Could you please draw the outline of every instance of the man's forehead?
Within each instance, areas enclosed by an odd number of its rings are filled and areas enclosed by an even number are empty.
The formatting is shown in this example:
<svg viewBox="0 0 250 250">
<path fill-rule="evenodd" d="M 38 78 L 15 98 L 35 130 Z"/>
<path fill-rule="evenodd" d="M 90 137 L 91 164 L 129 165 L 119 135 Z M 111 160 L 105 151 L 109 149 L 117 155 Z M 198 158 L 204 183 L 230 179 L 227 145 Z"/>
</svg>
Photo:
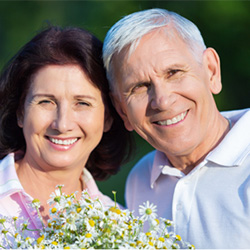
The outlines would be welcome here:
<svg viewBox="0 0 250 250">
<path fill-rule="evenodd" d="M 115 54 L 113 58 L 113 64 L 115 67 L 115 71 L 125 71 L 126 73 L 137 70 L 136 68 L 144 64 L 144 62 L 150 63 L 157 59 L 157 55 L 158 56 L 164 52 L 164 56 L 171 58 L 174 53 L 176 56 L 181 55 L 181 50 L 186 50 L 187 46 L 181 38 L 175 36 L 175 39 L 170 38 L 157 30 L 148 34 L 143 36 L 136 48 L 131 52 L 129 45 L 120 52 Z"/>
<path fill-rule="evenodd" d="M 190 61 L 190 57 L 191 53 L 190 49 L 184 41 L 178 36 L 176 32 L 171 32 L 172 36 L 168 34 L 168 29 L 161 28 L 153 31 L 143 36 L 132 53 L 131 54 L 130 46 L 125 47 L 123 50 L 115 54 L 113 58 L 113 72 L 116 79 L 116 83 L 123 86 L 134 82 L 138 82 L 142 81 L 145 77 L 146 72 L 153 70 L 159 71 L 156 73 L 160 73 L 167 70 L 166 68 L 172 65 L 183 64 L 187 61 Z M 185 59 L 185 55 L 188 55 Z"/>
<path fill-rule="evenodd" d="M 140 49 L 144 50 L 142 52 L 142 56 L 146 56 L 149 51 L 144 51 L 145 47 L 149 46 L 149 47 L 153 48 L 153 50 L 157 49 L 158 46 L 163 46 L 167 44 L 171 47 L 171 45 L 175 47 L 176 43 L 177 43 L 183 47 L 187 47 L 187 45 L 184 41 L 173 28 L 165 27 L 158 28 L 146 34 L 132 43 L 124 47 L 120 52 L 116 52 L 112 58 L 116 58 L 116 62 L 119 61 L 123 60 L 125 62 L 129 61 L 130 57 L 140 50 Z M 153 42 L 153 47 L 152 44 L 152 40 Z"/>
</svg>

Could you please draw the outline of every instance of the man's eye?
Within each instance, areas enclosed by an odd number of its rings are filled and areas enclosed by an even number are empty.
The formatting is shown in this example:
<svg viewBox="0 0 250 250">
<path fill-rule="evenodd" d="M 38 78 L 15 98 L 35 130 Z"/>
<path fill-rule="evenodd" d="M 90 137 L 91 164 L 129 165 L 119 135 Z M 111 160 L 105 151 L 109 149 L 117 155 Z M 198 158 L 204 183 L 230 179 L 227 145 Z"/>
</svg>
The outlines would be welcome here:
<svg viewBox="0 0 250 250">
<path fill-rule="evenodd" d="M 173 70 L 169 70 L 168 73 L 168 77 L 172 77 L 173 76 L 179 72 L 181 72 L 181 70 L 177 69 L 171 69 Z"/>
<path fill-rule="evenodd" d="M 141 91 L 145 89 L 149 89 L 151 85 L 149 84 L 151 83 L 139 83 L 141 84 L 137 84 L 134 88 L 133 87 L 131 92 L 133 92 L 131 93 Z"/>
</svg>

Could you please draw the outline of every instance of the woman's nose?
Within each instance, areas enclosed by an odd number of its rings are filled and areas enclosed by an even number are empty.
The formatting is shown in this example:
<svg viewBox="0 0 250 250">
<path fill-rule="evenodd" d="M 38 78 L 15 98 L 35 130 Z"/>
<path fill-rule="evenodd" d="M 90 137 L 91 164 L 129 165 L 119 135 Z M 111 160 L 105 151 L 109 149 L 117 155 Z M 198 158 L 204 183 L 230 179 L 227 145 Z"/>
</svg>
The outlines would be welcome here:
<svg viewBox="0 0 250 250">
<path fill-rule="evenodd" d="M 69 131 L 73 130 L 74 126 L 74 121 L 73 110 L 67 105 L 58 105 L 57 111 L 56 112 L 55 117 L 52 123 L 52 128 L 57 130 L 61 133 L 65 133 Z"/>
</svg>

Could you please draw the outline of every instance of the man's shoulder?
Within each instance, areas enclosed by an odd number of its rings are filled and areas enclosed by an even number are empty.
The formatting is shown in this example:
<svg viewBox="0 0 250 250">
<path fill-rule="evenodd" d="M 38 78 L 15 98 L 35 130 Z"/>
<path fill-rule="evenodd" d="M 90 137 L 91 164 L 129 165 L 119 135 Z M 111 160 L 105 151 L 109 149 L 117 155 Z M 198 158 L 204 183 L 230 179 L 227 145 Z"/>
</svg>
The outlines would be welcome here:
<svg viewBox="0 0 250 250">
<path fill-rule="evenodd" d="M 156 150 L 150 152 L 141 158 L 132 169 L 129 174 L 129 177 L 127 178 L 132 178 L 133 176 L 142 175 L 142 173 L 144 174 L 148 173 L 149 175 L 152 169 L 153 164 L 155 156 Z"/>
<path fill-rule="evenodd" d="M 150 182 L 153 165 L 155 157 L 156 150 L 144 155 L 133 168 L 130 172 L 128 177 L 126 181 L 126 189 L 125 194 L 126 204 L 128 208 L 133 209 L 137 209 L 137 205 L 140 204 L 141 200 L 144 199 L 144 194 L 148 192 L 148 189 L 150 189 Z"/>
<path fill-rule="evenodd" d="M 221 111 L 220 113 L 224 116 L 233 120 L 236 122 L 237 121 L 241 118 L 244 117 L 248 117 L 246 118 L 250 119 L 250 108 L 246 108 L 244 109 L 233 110 L 227 111 Z"/>
</svg>

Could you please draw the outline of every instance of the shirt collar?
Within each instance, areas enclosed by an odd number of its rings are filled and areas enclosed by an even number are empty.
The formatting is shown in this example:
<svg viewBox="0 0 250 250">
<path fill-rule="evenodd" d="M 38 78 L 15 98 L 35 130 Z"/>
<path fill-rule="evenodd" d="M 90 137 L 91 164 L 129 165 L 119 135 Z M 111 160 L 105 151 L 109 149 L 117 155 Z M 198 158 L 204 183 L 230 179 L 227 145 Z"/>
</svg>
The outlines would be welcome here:
<svg viewBox="0 0 250 250">
<path fill-rule="evenodd" d="M 170 174 L 170 171 L 173 175 L 175 173 L 172 171 L 180 171 L 172 167 L 164 153 L 157 150 L 155 152 L 153 164 L 151 175 L 151 181 L 150 179 L 151 188 L 153 188 L 156 181 L 162 173 L 166 174 Z"/>
<path fill-rule="evenodd" d="M 240 164 L 245 158 L 248 154 L 250 150 L 250 136 L 249 129 L 250 113 L 250 109 L 246 109 L 244 110 L 230 111 L 226 112 L 222 112 L 222 115 L 230 119 L 234 125 L 233 127 L 222 141 L 214 150 L 209 153 L 204 161 L 200 165 L 199 163 L 199 168 L 205 165 L 207 161 L 211 161 L 220 165 L 225 166 L 236 166 Z M 171 165 L 164 153 L 156 150 L 154 158 L 152 170 L 150 183 L 152 189 L 155 183 L 161 174 L 166 174 L 174 176 L 181 178 L 185 176 L 181 171 L 171 166 Z"/>
<path fill-rule="evenodd" d="M 12 153 L 8 155 L 0 161 L 0 197 L 6 196 L 16 192 L 19 191 L 23 190 L 23 188 L 17 176 L 15 168 L 14 153 Z"/>
<path fill-rule="evenodd" d="M 250 135 L 249 131 L 250 115 L 250 109 L 241 110 L 230 112 L 221 113 L 225 116 L 230 119 L 234 125 L 219 145 L 212 151 L 206 156 L 207 160 L 223 166 L 236 166 L 240 165 L 245 158 L 249 153 L 250 149 Z"/>
<path fill-rule="evenodd" d="M 24 190 L 18 178 L 15 168 L 15 164 L 14 153 L 10 153 L 10 154 L 3 158 L 0 162 L 0 197 L 1 197 L 12 194 L 19 191 L 24 191 Z M 99 194 L 99 190 L 92 176 L 89 171 L 85 168 L 83 170 L 82 178 L 90 195 L 95 195 Z"/>
</svg>

